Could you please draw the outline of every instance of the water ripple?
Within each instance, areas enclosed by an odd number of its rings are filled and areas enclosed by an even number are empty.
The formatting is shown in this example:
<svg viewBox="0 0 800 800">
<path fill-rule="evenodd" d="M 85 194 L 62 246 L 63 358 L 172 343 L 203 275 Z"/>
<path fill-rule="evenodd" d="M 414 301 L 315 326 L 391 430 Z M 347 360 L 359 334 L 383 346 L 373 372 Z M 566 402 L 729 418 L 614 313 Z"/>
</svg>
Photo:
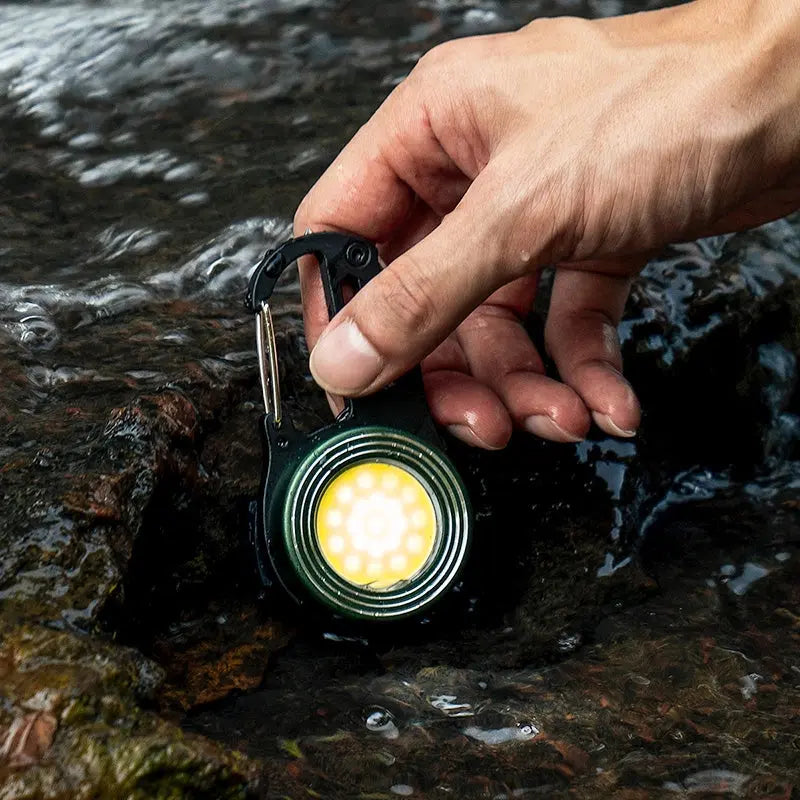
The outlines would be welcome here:
<svg viewBox="0 0 800 800">
<path fill-rule="evenodd" d="M 247 279 L 265 251 L 290 235 L 290 224 L 284 220 L 269 218 L 255 218 L 230 225 L 218 235 L 199 247 L 187 261 L 176 267 L 157 272 L 139 281 L 129 281 L 118 275 L 111 275 L 70 288 L 56 284 L 28 285 L 0 284 L 0 331 L 29 350 L 49 350 L 58 343 L 64 330 L 75 329 L 142 308 L 152 303 L 181 298 L 208 301 L 226 300 L 243 295 Z M 112 261 L 124 252 L 152 248 L 161 235 L 149 230 L 127 231 L 108 230 L 101 237 L 101 252 L 91 258 Z M 278 293 L 297 292 L 297 282 L 289 274 L 277 289 Z"/>
</svg>

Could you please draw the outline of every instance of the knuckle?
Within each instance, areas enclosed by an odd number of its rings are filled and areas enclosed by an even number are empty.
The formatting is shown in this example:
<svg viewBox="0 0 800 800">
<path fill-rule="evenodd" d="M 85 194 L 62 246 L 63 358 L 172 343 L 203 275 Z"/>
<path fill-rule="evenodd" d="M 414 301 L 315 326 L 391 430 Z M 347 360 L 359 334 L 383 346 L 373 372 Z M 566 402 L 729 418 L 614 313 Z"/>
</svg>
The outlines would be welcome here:
<svg viewBox="0 0 800 800">
<path fill-rule="evenodd" d="M 293 230 L 295 235 L 301 235 L 309 225 L 310 217 L 310 194 L 307 194 L 299 205 L 295 213 L 293 221 Z"/>
<path fill-rule="evenodd" d="M 580 17 L 565 15 L 556 17 L 539 17 L 523 26 L 518 33 L 523 33 L 552 47 L 554 43 L 564 42 L 574 47 L 576 38 L 596 37 L 597 26 L 590 20 L 586 20 Z"/>
<path fill-rule="evenodd" d="M 460 40 L 451 40 L 438 44 L 422 55 L 412 73 L 427 75 L 431 73 L 441 74 L 449 72 L 456 68 L 462 70 L 472 62 L 468 52 L 469 40 L 462 39 Z"/>
<path fill-rule="evenodd" d="M 391 91 L 386 99 L 381 105 L 376 113 L 375 117 L 390 117 L 414 98 L 419 91 L 420 85 L 418 70 L 418 64 L 408 74 L 403 77 Z M 365 129 L 370 122 L 366 122 L 359 130 L 359 133 Z"/>
<path fill-rule="evenodd" d="M 382 299 L 383 309 L 379 310 L 378 319 L 396 319 L 403 333 L 420 333 L 428 328 L 434 316 L 433 310 L 435 301 L 430 280 L 426 277 L 424 271 L 419 269 L 407 255 L 403 260 L 403 265 L 394 269 L 392 279 L 385 288 Z"/>
<path fill-rule="evenodd" d="M 448 41 L 437 45 L 424 53 L 420 58 L 415 68 L 418 71 L 432 70 L 441 67 L 449 62 L 451 55 L 453 42 Z"/>
</svg>

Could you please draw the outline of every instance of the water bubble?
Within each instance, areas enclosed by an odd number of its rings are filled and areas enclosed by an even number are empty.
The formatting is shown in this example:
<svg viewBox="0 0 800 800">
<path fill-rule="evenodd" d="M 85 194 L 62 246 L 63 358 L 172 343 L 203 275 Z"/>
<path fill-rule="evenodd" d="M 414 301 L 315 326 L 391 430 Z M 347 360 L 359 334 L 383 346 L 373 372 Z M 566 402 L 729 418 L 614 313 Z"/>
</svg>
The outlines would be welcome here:
<svg viewBox="0 0 800 800">
<path fill-rule="evenodd" d="M 526 722 L 524 723 L 519 723 L 517 727 L 518 727 L 519 733 L 520 738 L 530 738 L 534 737 L 539 734 L 539 730 L 532 722 Z"/>
<path fill-rule="evenodd" d="M 367 729 L 372 732 L 379 733 L 387 739 L 394 739 L 399 737 L 399 730 L 391 713 L 385 708 L 378 706 L 373 706 L 365 712 L 365 725 Z"/>
<path fill-rule="evenodd" d="M 763 676 L 757 673 L 750 673 L 739 678 L 740 690 L 742 695 L 745 700 L 749 700 L 758 693 L 758 681 L 763 681 Z"/>
<path fill-rule="evenodd" d="M 85 168 L 81 162 L 76 162 L 76 167 L 71 171 L 81 185 L 88 187 L 103 187 L 115 184 L 123 180 L 130 179 L 161 177 L 173 167 L 177 159 L 164 149 L 152 152 L 136 154 L 109 159 L 90 167 Z"/>
<path fill-rule="evenodd" d="M 47 310 L 41 304 L 23 301 L 12 306 L 7 313 L 5 322 L 0 316 L 0 326 L 4 327 L 14 338 L 30 350 L 50 350 L 59 342 L 60 335 L 57 325 Z"/>
<path fill-rule="evenodd" d="M 474 712 L 470 704 L 456 702 L 457 698 L 455 695 L 435 695 L 428 698 L 430 705 L 450 717 L 458 717 L 473 716 Z"/>
<path fill-rule="evenodd" d="M 132 145 L 136 140 L 136 135 L 132 132 L 123 132 L 111 138 L 111 143 L 117 146 L 122 147 Z"/>
<path fill-rule="evenodd" d="M 99 261 L 112 261 L 128 254 L 139 255 L 145 255 L 154 251 L 170 234 L 163 231 L 157 231 L 147 227 L 128 229 L 114 225 L 107 228 L 97 236 L 98 252 L 87 260 L 89 264 Z"/>
<path fill-rule="evenodd" d="M 46 126 L 41 130 L 41 136 L 45 138 L 55 138 L 61 135 L 66 129 L 66 125 L 61 122 L 57 122 Z"/>
<path fill-rule="evenodd" d="M 139 308 L 152 298 L 152 293 L 146 288 L 140 285 L 131 283 L 113 283 L 93 296 L 87 295 L 86 304 L 94 313 L 96 319 L 109 318 Z"/>
<path fill-rule="evenodd" d="M 132 370 L 125 373 L 125 375 L 137 381 L 147 381 L 151 382 L 156 381 L 166 381 L 166 376 L 162 373 L 151 370 Z"/>
<path fill-rule="evenodd" d="M 377 708 L 368 713 L 365 720 L 366 726 L 369 730 L 377 730 L 383 727 L 392 721 L 392 716 L 390 712 L 385 709 Z"/>
<path fill-rule="evenodd" d="M 562 653 L 569 653 L 574 651 L 582 644 L 582 637 L 580 633 L 570 633 L 564 632 L 559 637 L 557 641 L 557 649 Z"/>
<path fill-rule="evenodd" d="M 463 20 L 465 27 L 476 31 L 486 28 L 492 29 L 498 25 L 500 21 L 500 17 L 496 11 L 491 9 L 471 8 L 464 13 Z"/>
<path fill-rule="evenodd" d="M 735 595 L 743 595 L 750 589 L 753 584 L 769 574 L 769 570 L 762 566 L 751 562 L 747 562 L 743 565 L 741 573 L 727 582 L 728 587 Z"/>
<path fill-rule="evenodd" d="M 20 320 L 20 330 L 19 337 L 21 342 L 31 349 L 48 350 L 53 348 L 59 340 L 58 330 L 53 320 L 45 316 L 28 316 Z"/>
<path fill-rule="evenodd" d="M 288 172 L 297 172 L 304 168 L 322 161 L 322 155 L 317 148 L 308 148 L 301 151 L 292 159 L 288 163 L 286 167 Z"/>
<path fill-rule="evenodd" d="M 41 389 L 48 389 L 61 384 L 75 382 L 84 382 L 101 379 L 95 370 L 63 366 L 53 369 L 47 367 L 43 365 L 35 365 L 26 370 L 27 377 L 32 385 Z"/>
<path fill-rule="evenodd" d="M 746 784 L 751 779 L 749 775 L 723 769 L 710 769 L 690 774 L 681 781 L 672 781 L 663 783 L 663 788 L 668 791 L 693 794 L 718 794 L 739 795 L 743 794 Z"/>
<path fill-rule="evenodd" d="M 533 723 L 525 722 L 516 726 L 491 729 L 483 729 L 476 726 L 469 726 L 463 730 L 464 735 L 488 745 L 499 745 L 512 742 L 530 739 L 539 734 L 539 730 Z"/>
</svg>

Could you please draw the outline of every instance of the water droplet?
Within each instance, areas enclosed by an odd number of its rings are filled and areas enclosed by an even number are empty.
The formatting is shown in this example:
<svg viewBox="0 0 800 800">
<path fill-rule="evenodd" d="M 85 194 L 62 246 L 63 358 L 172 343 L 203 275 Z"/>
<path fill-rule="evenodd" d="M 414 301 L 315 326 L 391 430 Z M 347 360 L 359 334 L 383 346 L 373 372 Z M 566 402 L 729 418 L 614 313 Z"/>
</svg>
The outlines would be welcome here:
<svg viewBox="0 0 800 800">
<path fill-rule="evenodd" d="M 365 725 L 368 730 L 380 734 L 388 739 L 396 739 L 399 735 L 399 730 L 391 713 L 385 708 L 378 706 L 374 706 L 366 710 L 365 715 Z"/>
</svg>

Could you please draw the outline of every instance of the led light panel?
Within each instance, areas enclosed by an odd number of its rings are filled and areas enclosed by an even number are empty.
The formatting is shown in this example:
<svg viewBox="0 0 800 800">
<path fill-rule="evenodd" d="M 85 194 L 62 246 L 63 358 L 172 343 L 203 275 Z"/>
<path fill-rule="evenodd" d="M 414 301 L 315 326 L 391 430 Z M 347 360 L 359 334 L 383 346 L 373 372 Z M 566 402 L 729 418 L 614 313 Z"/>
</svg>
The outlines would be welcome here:
<svg viewBox="0 0 800 800">
<path fill-rule="evenodd" d="M 382 462 L 362 462 L 344 470 L 331 481 L 321 496 L 316 516 L 316 534 L 323 557 L 331 568 L 343 579 L 357 586 L 366 587 L 380 591 L 411 579 L 424 567 L 434 549 L 437 529 L 436 514 L 430 496 L 420 481 L 408 471 L 396 465 Z"/>
</svg>

